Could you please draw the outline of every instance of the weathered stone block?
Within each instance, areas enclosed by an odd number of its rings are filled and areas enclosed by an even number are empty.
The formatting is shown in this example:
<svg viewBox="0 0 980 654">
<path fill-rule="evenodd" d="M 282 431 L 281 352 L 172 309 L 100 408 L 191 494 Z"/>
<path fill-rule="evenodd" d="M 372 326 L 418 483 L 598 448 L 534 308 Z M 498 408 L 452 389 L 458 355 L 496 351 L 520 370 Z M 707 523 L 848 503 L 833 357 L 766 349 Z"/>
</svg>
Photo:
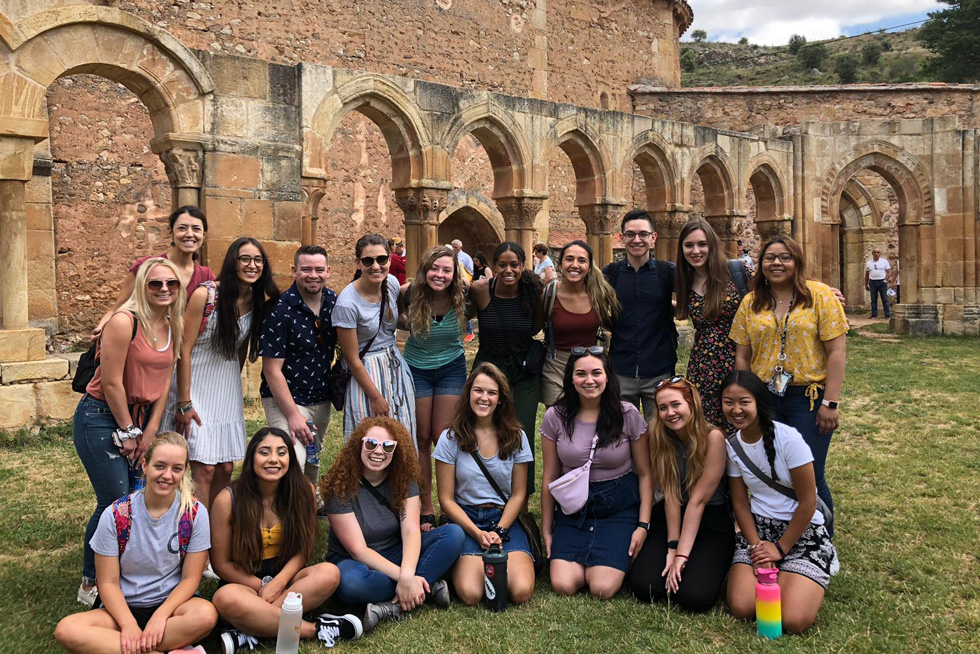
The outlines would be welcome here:
<svg viewBox="0 0 980 654">
<path fill-rule="evenodd" d="M 269 91 L 268 96 L 270 101 L 287 105 L 298 105 L 298 71 L 297 67 L 274 64 L 270 64 L 268 70 Z"/>
<path fill-rule="evenodd" d="M 36 416 L 36 400 L 33 386 L 28 384 L 0 387 L 0 405 L 3 409 L 0 413 L 0 429 L 13 430 L 19 429 L 29 425 Z"/>
<path fill-rule="evenodd" d="M 302 204 L 298 202 L 278 202 L 275 206 L 275 237 L 278 240 L 289 241 L 300 241 L 302 238 Z"/>
<path fill-rule="evenodd" d="M 69 362 L 64 359 L 51 357 L 41 361 L 34 361 L 7 363 L 0 365 L 0 382 L 5 385 L 30 381 L 54 381 L 63 379 L 69 374 Z"/>
<path fill-rule="evenodd" d="M 224 239 L 233 240 L 242 235 L 242 200 L 223 198 L 208 198 L 205 204 L 205 209 L 209 219 L 209 238 L 212 242 L 216 239 Z M 216 251 L 217 256 L 223 256 L 224 250 Z"/>
<path fill-rule="evenodd" d="M 298 109 L 294 106 L 252 101 L 248 106 L 247 134 L 251 139 L 294 144 L 298 139 Z"/>
<path fill-rule="evenodd" d="M 263 187 L 264 191 L 274 193 L 281 197 L 285 191 L 299 187 L 300 180 L 301 164 L 298 158 L 288 157 L 266 157 L 262 163 Z"/>
<path fill-rule="evenodd" d="M 51 204 L 40 204 L 28 202 L 26 206 L 27 222 L 27 230 L 49 231 L 53 230 L 53 216 Z M 28 184 L 28 188 L 32 185 Z"/>
<path fill-rule="evenodd" d="M 17 330 L 0 330 L 0 362 L 40 361 L 45 359 L 45 333 L 43 329 L 28 328 Z"/>
<path fill-rule="evenodd" d="M 236 155 L 225 153 L 214 153 L 213 158 L 213 163 L 215 167 L 214 181 L 213 186 L 234 189 L 247 189 L 258 188 L 261 183 L 261 166 L 260 161 L 252 157 Z"/>
<path fill-rule="evenodd" d="M 68 361 L 69 365 L 69 376 L 73 379 L 77 368 L 79 358 L 82 356 L 83 352 L 73 352 L 69 353 L 65 353 L 58 355 Z"/>
<path fill-rule="evenodd" d="M 264 100 L 268 98 L 268 65 L 265 61 L 229 56 L 213 56 L 212 75 L 217 91 L 221 93 Z"/>
<path fill-rule="evenodd" d="M 228 96 L 217 96 L 214 102 L 214 121 L 215 131 L 221 135 L 245 137 L 247 129 L 247 100 Z"/>
<path fill-rule="evenodd" d="M 46 420 L 57 421 L 71 420 L 81 395 L 72 390 L 70 380 L 64 381 L 45 382 L 33 384 L 36 395 L 37 418 Z"/>
<path fill-rule="evenodd" d="M 251 237 L 262 240 L 275 238 L 275 231 L 273 225 L 273 202 L 268 200 L 245 200 L 243 204 L 242 234 Z"/>
</svg>

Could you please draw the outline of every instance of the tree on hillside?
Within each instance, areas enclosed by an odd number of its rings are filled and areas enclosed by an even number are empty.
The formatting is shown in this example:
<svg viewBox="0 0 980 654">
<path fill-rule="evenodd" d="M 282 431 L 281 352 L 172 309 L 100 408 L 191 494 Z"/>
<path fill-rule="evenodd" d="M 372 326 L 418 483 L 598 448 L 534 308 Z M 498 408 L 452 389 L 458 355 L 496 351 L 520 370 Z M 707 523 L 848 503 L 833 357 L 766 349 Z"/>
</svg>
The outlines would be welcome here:
<svg viewBox="0 0 980 654">
<path fill-rule="evenodd" d="M 880 41 L 876 40 L 872 40 L 865 43 L 862 47 L 862 58 L 864 63 L 870 65 L 877 64 L 879 61 L 884 49 Z"/>
<path fill-rule="evenodd" d="M 960 83 L 980 81 L 980 0 L 939 0 L 945 4 L 950 5 L 949 9 L 929 13 L 930 19 L 919 29 L 919 39 L 925 47 L 936 55 L 923 63 L 923 73 L 930 79 L 947 82 Z"/>
<path fill-rule="evenodd" d="M 739 41 L 738 43 L 741 45 L 747 45 L 749 44 L 749 40 L 748 38 L 743 36 Z"/>
<path fill-rule="evenodd" d="M 692 40 L 699 43 L 704 41 L 707 39 L 707 35 L 706 31 L 698 29 L 700 30 L 694 30 L 691 34 Z"/>
<path fill-rule="evenodd" d="M 791 54 L 796 55 L 799 51 L 807 42 L 805 36 L 795 34 L 790 37 L 788 44 L 788 49 Z"/>
<path fill-rule="evenodd" d="M 818 69 L 822 66 L 828 55 L 827 47 L 823 43 L 807 44 L 798 51 L 797 57 L 803 67 L 808 70 L 813 69 Z"/>
<path fill-rule="evenodd" d="M 841 84 L 853 84 L 856 80 L 860 62 L 857 56 L 851 53 L 845 53 L 836 57 L 834 62 L 835 70 Z"/>
</svg>

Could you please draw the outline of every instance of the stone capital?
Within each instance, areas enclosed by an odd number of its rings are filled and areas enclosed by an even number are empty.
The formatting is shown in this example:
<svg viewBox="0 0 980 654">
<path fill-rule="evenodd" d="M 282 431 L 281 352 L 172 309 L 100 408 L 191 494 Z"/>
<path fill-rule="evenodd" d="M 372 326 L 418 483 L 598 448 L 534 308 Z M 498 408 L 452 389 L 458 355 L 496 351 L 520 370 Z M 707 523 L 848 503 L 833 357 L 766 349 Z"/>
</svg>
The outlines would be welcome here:
<svg viewBox="0 0 980 654">
<path fill-rule="evenodd" d="M 767 241 L 772 238 L 778 235 L 788 236 L 792 236 L 792 220 L 789 216 L 775 220 L 771 220 L 757 221 L 756 224 L 758 231 L 763 241 Z"/>
<path fill-rule="evenodd" d="M 301 181 L 301 190 L 304 214 L 311 217 L 317 217 L 319 205 L 326 193 L 326 180 L 321 178 L 303 177 Z"/>
<path fill-rule="evenodd" d="M 582 205 L 578 207 L 579 215 L 587 227 L 590 234 L 612 234 L 618 232 L 618 222 L 626 205 L 605 203 L 603 204 Z"/>
<path fill-rule="evenodd" d="M 439 214 L 446 209 L 448 202 L 448 189 L 421 187 L 415 188 L 395 189 L 395 201 L 404 214 L 406 223 L 420 224 L 438 224 Z"/>
<path fill-rule="evenodd" d="M 652 212 L 654 219 L 655 226 L 659 236 L 669 238 L 678 236 L 683 226 L 689 219 L 689 209 L 674 209 L 676 210 L 656 211 Z"/>
<path fill-rule="evenodd" d="M 541 197 L 505 197 L 495 199 L 497 207 L 504 219 L 505 229 L 533 230 L 536 217 L 543 207 L 545 198 Z"/>
<path fill-rule="evenodd" d="M 160 153 L 160 157 L 165 166 L 167 176 L 172 188 L 201 188 L 203 180 L 202 173 L 203 154 L 199 149 L 173 148 Z"/>
</svg>

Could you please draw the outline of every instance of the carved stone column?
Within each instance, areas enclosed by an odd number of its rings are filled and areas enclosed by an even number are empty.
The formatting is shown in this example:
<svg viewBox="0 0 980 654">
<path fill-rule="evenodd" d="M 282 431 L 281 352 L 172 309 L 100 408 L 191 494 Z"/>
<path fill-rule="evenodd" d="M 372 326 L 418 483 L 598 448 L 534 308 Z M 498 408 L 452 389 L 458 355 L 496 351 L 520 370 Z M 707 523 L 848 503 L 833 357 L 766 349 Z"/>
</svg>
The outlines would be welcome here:
<svg viewBox="0 0 980 654">
<path fill-rule="evenodd" d="M 592 248 L 600 267 L 610 263 L 613 259 L 613 243 L 625 205 L 605 203 L 604 204 L 582 205 L 578 207 L 579 215 L 586 226 L 587 241 Z"/>
<path fill-rule="evenodd" d="M 654 255 L 657 259 L 673 261 L 676 255 L 677 241 L 680 231 L 689 219 L 689 207 L 676 206 L 672 209 L 651 212 L 654 218 L 655 227 L 657 232 L 657 238 Z"/>
<path fill-rule="evenodd" d="M 729 210 L 724 215 L 710 216 L 706 215 L 705 219 L 712 227 L 724 245 L 727 258 L 737 258 L 737 239 L 742 229 L 742 219 L 745 215 L 744 212 L 740 212 Z"/>
<path fill-rule="evenodd" d="M 763 243 L 777 235 L 782 235 L 792 237 L 792 218 L 789 216 L 784 216 L 776 220 L 771 220 L 757 221 L 756 225 Z"/>
<path fill-rule="evenodd" d="M 200 149 L 175 147 L 160 152 L 159 156 L 164 164 L 173 195 L 173 208 L 189 205 L 200 206 L 200 192 L 203 182 L 203 153 Z"/>
<path fill-rule="evenodd" d="M 303 177 L 301 183 L 301 189 L 303 202 L 302 225 L 302 245 L 316 244 L 318 239 L 318 233 L 319 205 L 326 192 L 326 180 L 321 178 Z"/>
<path fill-rule="evenodd" d="M 517 196 L 511 197 L 496 198 L 495 202 L 504 219 L 505 233 L 505 239 L 520 244 L 529 259 L 536 239 L 535 219 L 542 209 L 546 198 L 542 196 Z"/>
<path fill-rule="evenodd" d="M 439 215 L 447 207 L 448 189 L 442 188 L 423 187 L 395 189 L 395 199 L 405 218 L 406 268 L 412 275 L 423 253 L 438 244 Z"/>
</svg>

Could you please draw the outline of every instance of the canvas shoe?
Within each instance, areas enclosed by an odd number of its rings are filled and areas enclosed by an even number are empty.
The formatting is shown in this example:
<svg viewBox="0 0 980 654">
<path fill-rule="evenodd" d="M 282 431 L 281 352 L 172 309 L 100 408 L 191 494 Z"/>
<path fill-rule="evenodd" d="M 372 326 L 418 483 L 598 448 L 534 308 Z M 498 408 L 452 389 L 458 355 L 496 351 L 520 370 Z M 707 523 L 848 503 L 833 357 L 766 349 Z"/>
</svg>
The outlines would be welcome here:
<svg viewBox="0 0 980 654">
<path fill-rule="evenodd" d="M 98 595 L 97 586 L 93 586 L 89 591 L 85 591 L 81 585 L 78 590 L 76 598 L 79 603 L 90 608 L 92 608 Z"/>
<path fill-rule="evenodd" d="M 339 616 L 324 613 L 316 618 L 316 638 L 327 647 L 333 647 L 336 642 L 342 640 L 352 640 L 361 636 L 363 632 L 362 622 L 355 616 L 351 614 Z"/>
<path fill-rule="evenodd" d="M 370 632 L 380 623 L 388 620 L 395 621 L 401 620 L 402 614 L 400 607 L 393 602 L 374 603 L 368 604 L 363 623 L 364 632 Z"/>
<path fill-rule="evenodd" d="M 222 654 L 235 654 L 247 646 L 250 652 L 260 643 L 257 638 L 234 629 L 228 629 L 221 633 Z"/>
</svg>

